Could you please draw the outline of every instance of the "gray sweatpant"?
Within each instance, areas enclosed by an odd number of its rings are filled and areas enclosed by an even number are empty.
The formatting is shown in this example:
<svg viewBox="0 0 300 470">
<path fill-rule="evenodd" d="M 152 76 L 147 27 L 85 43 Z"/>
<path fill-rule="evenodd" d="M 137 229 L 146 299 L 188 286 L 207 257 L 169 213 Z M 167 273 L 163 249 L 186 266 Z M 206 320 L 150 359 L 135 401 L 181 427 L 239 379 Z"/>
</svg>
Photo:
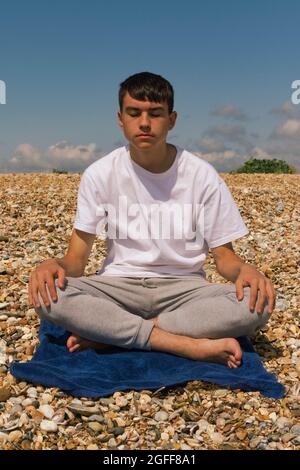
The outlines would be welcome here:
<svg viewBox="0 0 300 470">
<path fill-rule="evenodd" d="M 57 301 L 53 301 L 49 293 L 50 306 L 46 308 L 39 293 L 40 307 L 34 307 L 39 316 L 82 337 L 95 341 L 130 349 L 135 348 L 147 350 L 151 349 L 149 338 L 154 325 L 150 318 L 158 317 L 158 326 L 162 329 L 175 334 L 199 338 L 215 338 L 235 337 L 253 334 L 266 324 L 270 317 L 267 300 L 261 315 L 250 311 L 249 306 L 250 287 L 244 287 L 244 297 L 242 301 L 237 301 L 235 284 L 210 283 L 203 277 L 174 277 L 164 278 L 160 277 L 142 278 L 94 275 L 86 277 L 66 277 L 65 288 L 59 289 L 56 278 Z"/>
</svg>

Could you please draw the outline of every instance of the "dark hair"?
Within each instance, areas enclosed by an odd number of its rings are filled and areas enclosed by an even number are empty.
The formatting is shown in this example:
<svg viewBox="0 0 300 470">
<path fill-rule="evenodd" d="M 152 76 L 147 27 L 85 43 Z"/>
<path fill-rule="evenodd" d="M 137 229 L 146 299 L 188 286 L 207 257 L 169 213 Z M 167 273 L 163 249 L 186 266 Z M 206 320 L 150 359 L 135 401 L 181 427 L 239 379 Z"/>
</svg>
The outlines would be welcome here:
<svg viewBox="0 0 300 470">
<path fill-rule="evenodd" d="M 138 100 L 143 101 L 147 100 L 160 103 L 167 102 L 169 114 L 172 114 L 174 103 L 174 91 L 172 85 L 165 79 L 161 76 L 148 72 L 143 72 L 132 75 L 120 84 L 119 95 L 119 101 L 120 111 L 122 111 L 123 99 L 127 91 L 131 97 Z"/>
</svg>

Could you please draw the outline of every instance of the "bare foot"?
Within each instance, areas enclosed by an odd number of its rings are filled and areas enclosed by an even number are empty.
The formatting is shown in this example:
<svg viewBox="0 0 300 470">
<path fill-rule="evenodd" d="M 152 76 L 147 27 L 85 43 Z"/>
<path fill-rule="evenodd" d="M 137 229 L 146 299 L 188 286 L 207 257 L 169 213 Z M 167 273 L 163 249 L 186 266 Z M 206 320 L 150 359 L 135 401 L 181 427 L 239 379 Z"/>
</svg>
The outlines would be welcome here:
<svg viewBox="0 0 300 470">
<path fill-rule="evenodd" d="M 71 334 L 66 343 L 69 350 L 69 352 L 73 352 L 83 350 L 89 348 L 95 349 L 98 350 L 106 349 L 111 347 L 111 345 L 102 343 L 100 343 L 89 340 L 86 339 L 74 334 Z"/>
<path fill-rule="evenodd" d="M 242 357 L 242 351 L 239 344 L 237 340 L 233 338 L 224 338 L 220 339 L 196 339 L 195 352 L 191 354 L 195 355 L 195 359 L 208 361 L 226 364 L 231 368 L 236 368 L 240 366 Z"/>
<path fill-rule="evenodd" d="M 160 327 L 155 326 L 151 332 L 150 339 L 151 349 L 169 352 L 177 355 L 195 360 L 211 362 L 215 362 L 227 365 L 231 368 L 236 368 L 241 365 L 242 351 L 237 340 L 233 338 L 211 339 L 206 338 L 202 339 L 193 338 L 185 336 L 175 335 L 159 328 Z M 157 326 L 157 321 L 152 320 L 155 325 Z"/>
</svg>

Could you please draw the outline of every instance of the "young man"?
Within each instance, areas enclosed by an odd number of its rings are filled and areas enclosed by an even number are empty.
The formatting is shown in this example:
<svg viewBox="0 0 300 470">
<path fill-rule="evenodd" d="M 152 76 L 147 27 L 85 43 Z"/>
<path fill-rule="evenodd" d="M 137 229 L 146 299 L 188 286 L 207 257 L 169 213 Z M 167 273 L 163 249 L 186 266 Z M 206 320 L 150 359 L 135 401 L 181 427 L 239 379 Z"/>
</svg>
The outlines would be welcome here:
<svg viewBox="0 0 300 470">
<path fill-rule="evenodd" d="M 126 79 L 120 86 L 118 119 L 128 143 L 90 165 L 83 173 L 78 193 L 77 212 L 72 235 L 66 255 L 62 258 L 43 261 L 31 274 L 29 284 L 29 303 L 34 305 L 39 316 L 63 327 L 72 333 L 67 342 L 70 352 L 89 347 L 100 349 L 112 345 L 128 348 L 163 351 L 198 360 L 220 362 L 234 369 L 240 365 L 242 353 L 236 337 L 252 334 L 267 323 L 275 304 L 275 292 L 270 280 L 235 254 L 231 242 L 247 234 L 247 230 L 229 190 L 212 165 L 181 148 L 166 142 L 167 134 L 175 125 L 177 114 L 173 109 L 173 87 L 163 77 L 144 71 Z M 93 276 L 85 277 L 84 272 L 96 235 L 104 234 L 108 241 L 108 255 L 101 270 Z M 203 264 L 211 248 L 218 272 L 233 284 L 215 284 L 207 282 Z"/>
</svg>

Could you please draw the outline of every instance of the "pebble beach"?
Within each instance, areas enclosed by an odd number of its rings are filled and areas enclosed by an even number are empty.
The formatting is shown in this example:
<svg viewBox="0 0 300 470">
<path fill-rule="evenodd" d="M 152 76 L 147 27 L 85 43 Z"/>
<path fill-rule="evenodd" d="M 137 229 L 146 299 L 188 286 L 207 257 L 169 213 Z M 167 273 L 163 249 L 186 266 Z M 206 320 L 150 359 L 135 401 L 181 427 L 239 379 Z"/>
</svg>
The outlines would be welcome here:
<svg viewBox="0 0 300 470">
<path fill-rule="evenodd" d="M 277 294 L 276 306 L 269 323 L 252 341 L 267 370 L 275 374 L 286 389 L 285 397 L 277 400 L 264 397 L 258 392 L 246 392 L 224 388 L 200 381 L 194 381 L 167 389 L 117 392 L 109 397 L 91 400 L 85 397 L 75 398 L 56 388 L 48 388 L 18 380 L 9 373 L 9 366 L 14 361 L 26 362 L 31 359 L 38 344 L 39 319 L 34 309 L 28 307 L 28 282 L 31 270 L 45 259 L 64 256 L 72 232 L 80 174 L 60 174 L 16 173 L 0 175 L 0 449 L 9 450 L 62 450 L 66 449 L 89 450 L 105 449 L 116 450 L 144 449 L 195 450 L 211 449 L 228 450 L 300 450 L 300 384 L 299 275 L 299 221 L 300 175 L 278 174 L 220 174 L 230 189 L 250 234 L 232 243 L 236 253 L 271 279 Z M 84 273 L 91 276 L 100 268 L 106 253 L 105 243 L 97 238 Z M 217 273 L 211 253 L 204 264 L 208 282 L 228 282 Z"/>
</svg>

